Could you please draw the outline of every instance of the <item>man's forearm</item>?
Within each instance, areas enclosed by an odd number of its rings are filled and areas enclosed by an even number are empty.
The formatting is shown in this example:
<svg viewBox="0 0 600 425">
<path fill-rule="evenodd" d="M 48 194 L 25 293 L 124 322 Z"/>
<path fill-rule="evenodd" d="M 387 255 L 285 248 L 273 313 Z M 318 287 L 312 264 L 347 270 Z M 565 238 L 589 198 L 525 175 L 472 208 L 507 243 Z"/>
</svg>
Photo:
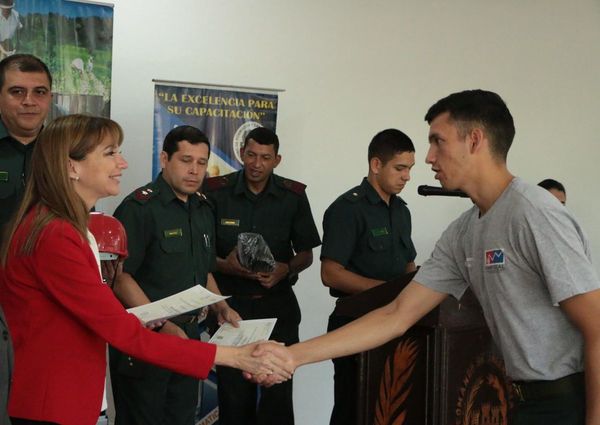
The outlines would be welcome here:
<svg viewBox="0 0 600 425">
<path fill-rule="evenodd" d="M 600 328 L 598 325 L 598 319 L 600 316 L 600 289 L 589 292 L 577 295 L 560 302 L 560 307 L 566 314 L 570 320 L 579 330 L 583 336 L 584 344 L 585 375 L 586 385 L 586 425 L 600 425 Z"/>
<path fill-rule="evenodd" d="M 600 337 L 593 341 L 586 341 L 585 350 L 585 369 L 586 391 L 586 425 L 600 425 Z"/>
<path fill-rule="evenodd" d="M 147 304 L 151 302 L 142 289 L 129 273 L 123 272 L 117 277 L 113 290 L 115 295 L 124 306 L 128 308 L 135 307 L 141 305 Z"/>
<path fill-rule="evenodd" d="M 228 269 L 226 259 L 218 257 L 216 259 L 216 267 L 217 271 L 223 273 L 227 274 Z"/>
<path fill-rule="evenodd" d="M 307 268 L 311 265 L 313 261 L 313 257 L 312 250 L 302 251 L 297 253 L 288 263 L 289 275 L 296 275 Z"/>
<path fill-rule="evenodd" d="M 373 311 L 343 327 L 324 335 L 294 345 L 290 348 L 298 366 L 337 357 L 350 355 L 376 347 L 392 339 L 401 335 L 422 317 L 442 302 L 448 296 L 428 288 L 413 280 L 392 302 L 385 306 Z"/>
<path fill-rule="evenodd" d="M 353 294 L 358 293 L 379 285 L 385 281 L 379 280 L 371 279 L 352 272 L 346 269 L 340 264 L 334 261 L 323 258 L 321 266 L 321 278 L 324 285 L 338 290 L 348 294 Z"/>
</svg>

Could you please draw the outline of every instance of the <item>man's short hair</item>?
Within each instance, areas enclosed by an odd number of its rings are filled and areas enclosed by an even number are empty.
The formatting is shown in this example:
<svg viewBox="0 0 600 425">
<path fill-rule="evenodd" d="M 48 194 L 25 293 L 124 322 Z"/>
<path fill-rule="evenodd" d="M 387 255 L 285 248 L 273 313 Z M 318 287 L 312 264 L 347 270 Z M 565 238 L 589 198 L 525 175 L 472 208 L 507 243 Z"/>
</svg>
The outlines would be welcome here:
<svg viewBox="0 0 600 425">
<path fill-rule="evenodd" d="M 10 56 L 9 56 L 0 61 L 0 90 L 3 88 L 5 80 L 5 74 L 7 70 L 15 69 L 16 70 L 27 73 L 34 73 L 36 72 L 45 73 L 48 79 L 51 89 L 52 85 L 52 76 L 46 64 L 34 55 L 26 54 L 15 54 Z"/>
<path fill-rule="evenodd" d="M 566 194 L 566 192 L 565 188 L 563 184 L 553 179 L 546 179 L 538 183 L 538 187 L 539 186 L 547 190 L 554 189 L 562 192 Z"/>
<path fill-rule="evenodd" d="M 195 127 L 187 125 L 183 125 L 174 128 L 167 134 L 164 140 L 162 150 L 167 153 L 167 158 L 170 160 L 173 154 L 178 151 L 178 143 L 182 141 L 186 141 L 193 145 L 203 143 L 207 145 L 210 153 L 210 144 L 206 135 L 201 131 Z"/>
<path fill-rule="evenodd" d="M 401 131 L 396 129 L 386 129 L 376 134 L 370 143 L 368 149 L 368 158 L 369 162 L 373 158 L 379 158 L 384 165 L 397 154 L 407 152 L 415 152 L 414 144 L 408 136 Z"/>
<path fill-rule="evenodd" d="M 250 131 L 246 136 L 244 142 L 244 149 L 250 139 L 251 139 L 261 145 L 273 145 L 275 153 L 278 154 L 279 146 L 279 140 L 277 135 L 271 130 L 264 127 L 257 127 Z"/>
<path fill-rule="evenodd" d="M 493 92 L 477 89 L 479 90 L 470 90 L 454 93 L 438 101 L 430 107 L 424 119 L 430 124 L 439 115 L 448 112 L 452 120 L 456 123 L 460 136 L 464 138 L 470 130 L 479 125 L 484 128 L 491 143 L 490 149 L 495 156 L 505 161 L 515 134 L 515 130 L 513 118 L 505 103 L 499 95 Z"/>
</svg>

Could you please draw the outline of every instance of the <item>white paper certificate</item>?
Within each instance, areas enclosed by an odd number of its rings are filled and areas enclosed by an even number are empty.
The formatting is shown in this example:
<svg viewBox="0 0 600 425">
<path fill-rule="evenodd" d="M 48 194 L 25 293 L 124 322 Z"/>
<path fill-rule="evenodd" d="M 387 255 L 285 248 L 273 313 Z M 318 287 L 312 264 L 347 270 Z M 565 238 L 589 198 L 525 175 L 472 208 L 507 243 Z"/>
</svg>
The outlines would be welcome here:
<svg viewBox="0 0 600 425">
<path fill-rule="evenodd" d="M 268 340 L 272 332 L 276 322 L 276 318 L 266 319 L 242 320 L 238 322 L 239 328 L 234 327 L 228 323 L 224 323 L 211 338 L 209 342 L 219 345 L 228 346 L 239 346 L 264 340 Z"/>
<path fill-rule="evenodd" d="M 218 302 L 227 298 L 226 296 L 216 295 L 200 285 L 197 285 L 193 287 L 157 301 L 137 307 L 130 308 L 126 311 L 135 315 L 145 324 L 155 321 L 171 318 Z"/>
</svg>

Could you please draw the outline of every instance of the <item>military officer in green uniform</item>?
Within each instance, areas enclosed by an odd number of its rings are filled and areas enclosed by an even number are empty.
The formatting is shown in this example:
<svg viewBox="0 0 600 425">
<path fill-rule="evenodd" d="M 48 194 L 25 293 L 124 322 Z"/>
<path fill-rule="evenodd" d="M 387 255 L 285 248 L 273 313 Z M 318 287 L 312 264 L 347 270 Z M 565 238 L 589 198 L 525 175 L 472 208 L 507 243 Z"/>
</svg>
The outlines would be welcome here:
<svg viewBox="0 0 600 425">
<path fill-rule="evenodd" d="M 324 233 L 321 254 L 321 275 L 323 284 L 329 287 L 332 297 L 342 297 L 358 293 L 414 270 L 416 253 L 411 237 L 411 215 L 404 201 L 398 196 L 410 178 L 410 171 L 415 162 L 414 147 L 409 137 L 397 129 L 387 129 L 377 134 L 370 143 L 368 150 L 369 172 L 360 185 L 351 189 L 336 199 L 325 212 L 323 222 Z M 356 366 L 354 357 L 334 358 L 334 404 L 330 424 L 341 425 L 350 425 L 356 422 Z M 331 314 L 327 331 L 334 330 L 348 323 L 351 319 Z"/>
<path fill-rule="evenodd" d="M 18 206 L 23 194 L 26 180 L 29 174 L 29 165 L 36 139 L 50 110 L 52 78 L 47 66 L 37 57 L 26 54 L 15 54 L 0 61 L 0 205 L 0 239 L 2 235 L 2 229 Z"/>
<path fill-rule="evenodd" d="M 23 54 L 16 54 L 3 59 L 0 63 L 0 232 L 0 242 L 3 236 L 3 229 L 18 206 L 23 194 L 26 180 L 29 174 L 29 166 L 35 142 L 50 109 L 52 78 L 49 70 L 45 64 L 35 56 Z M 12 345 L 9 331 L 6 325 L 3 313 L 0 308 L 0 328 L 3 334 L 0 343 L 0 424 L 10 424 L 6 408 L 8 400 L 12 369 Z"/>
<path fill-rule="evenodd" d="M 231 295 L 230 304 L 245 319 L 278 318 L 271 339 L 290 345 L 298 341 L 298 328 L 300 320 L 300 309 L 292 287 L 298 279 L 298 274 L 312 264 L 312 249 L 320 245 L 320 241 L 303 184 L 275 175 L 273 171 L 280 161 L 278 136 L 273 132 L 260 126 L 247 134 L 242 151 L 243 169 L 229 175 L 207 179 L 205 187 L 207 196 L 214 206 L 216 215 L 217 257 L 217 270 L 215 278 L 223 295 Z M 261 389 L 260 399 L 257 406 L 256 385 L 244 380 L 240 372 L 232 369 L 221 367 L 218 371 L 219 423 L 223 425 L 264 425 L 269 424 L 286 425 L 294 423 L 291 379 L 283 384 Z M 268 273 L 251 271 L 241 266 L 237 256 L 236 247 L 238 235 L 243 232 L 259 233 L 264 237 L 276 261 L 275 270 Z"/>
<path fill-rule="evenodd" d="M 209 140 L 201 131 L 191 126 L 180 126 L 170 131 L 165 139 L 160 157 L 162 171 L 155 180 L 126 197 L 113 214 L 122 222 L 127 232 L 129 257 L 125 261 L 114 287 L 115 294 L 127 308 L 158 300 L 199 284 L 214 292 L 219 292 L 211 273 L 215 266 L 214 217 L 205 196 L 198 192 L 205 175 L 210 152 Z M 116 425 L 193 425 L 198 397 L 198 381 L 139 361 L 115 350 L 111 350 L 111 374 L 116 414 Z M 198 314 L 186 314 L 168 321 L 157 331 L 185 338 L 199 339 Z M 240 316 L 223 301 L 211 306 L 219 321 L 237 322 Z"/>
</svg>

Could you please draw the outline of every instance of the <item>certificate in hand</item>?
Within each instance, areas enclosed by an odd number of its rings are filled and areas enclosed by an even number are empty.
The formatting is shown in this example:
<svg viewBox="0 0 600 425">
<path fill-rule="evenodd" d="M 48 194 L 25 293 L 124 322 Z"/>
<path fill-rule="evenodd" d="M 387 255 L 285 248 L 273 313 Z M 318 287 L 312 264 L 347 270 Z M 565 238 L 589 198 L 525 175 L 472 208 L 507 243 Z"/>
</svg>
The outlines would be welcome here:
<svg viewBox="0 0 600 425">
<path fill-rule="evenodd" d="M 239 328 L 234 327 L 228 323 L 224 323 L 208 342 L 224 346 L 239 346 L 269 339 L 276 322 L 276 318 L 267 319 L 242 320 L 238 322 Z"/>
<path fill-rule="evenodd" d="M 146 325 L 152 322 L 170 318 L 216 303 L 227 298 L 226 296 L 217 295 L 209 291 L 200 285 L 197 285 L 193 287 L 157 301 L 128 309 L 127 311 L 135 315 Z"/>
</svg>

